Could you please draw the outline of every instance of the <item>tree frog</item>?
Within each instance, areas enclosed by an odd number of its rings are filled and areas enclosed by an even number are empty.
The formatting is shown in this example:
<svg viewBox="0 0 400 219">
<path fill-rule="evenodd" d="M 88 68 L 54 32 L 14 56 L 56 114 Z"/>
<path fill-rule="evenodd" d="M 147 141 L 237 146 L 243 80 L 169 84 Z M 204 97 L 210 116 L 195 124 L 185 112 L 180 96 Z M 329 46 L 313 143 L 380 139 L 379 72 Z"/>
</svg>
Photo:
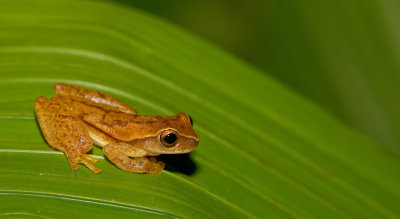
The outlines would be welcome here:
<svg viewBox="0 0 400 219">
<path fill-rule="evenodd" d="M 129 172 L 142 173 L 160 174 L 166 165 L 161 161 L 157 161 L 156 156 L 163 154 L 175 154 L 192 152 L 199 144 L 199 137 L 194 130 L 192 118 L 183 112 L 172 116 L 159 116 L 137 115 L 137 111 L 115 98 L 109 95 L 92 90 L 62 83 L 58 83 L 53 86 L 56 95 L 49 99 L 42 96 L 38 97 L 35 102 L 35 112 L 41 130 L 48 144 L 54 148 L 65 153 L 72 170 L 78 171 L 78 163 L 85 165 L 94 173 L 100 173 L 101 169 L 94 166 L 98 159 L 87 154 L 92 148 L 93 144 L 103 147 L 103 151 L 109 160 L 121 169 Z"/>
</svg>

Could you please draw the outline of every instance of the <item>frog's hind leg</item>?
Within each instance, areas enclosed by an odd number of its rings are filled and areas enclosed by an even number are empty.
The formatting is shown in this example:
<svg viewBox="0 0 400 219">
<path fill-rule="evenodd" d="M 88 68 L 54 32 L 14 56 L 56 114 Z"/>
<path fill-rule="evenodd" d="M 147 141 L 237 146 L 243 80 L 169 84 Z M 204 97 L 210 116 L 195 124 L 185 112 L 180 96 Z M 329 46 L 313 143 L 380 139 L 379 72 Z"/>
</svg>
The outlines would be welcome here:
<svg viewBox="0 0 400 219">
<path fill-rule="evenodd" d="M 78 163 L 83 164 L 96 174 L 102 172 L 91 163 L 99 160 L 86 154 L 88 152 L 92 149 L 93 142 L 88 133 L 85 126 L 81 120 L 70 114 L 67 108 L 68 104 L 57 98 L 48 99 L 44 97 L 39 97 L 35 102 L 35 110 L 38 122 L 45 138 L 48 144 L 52 147 L 65 153 L 67 157 L 71 167 L 74 171 L 78 170 Z"/>
<path fill-rule="evenodd" d="M 86 104 L 91 105 L 101 106 L 105 109 L 111 111 L 128 113 L 129 114 L 135 115 L 137 114 L 136 110 L 132 108 L 126 104 L 115 98 L 109 95 L 96 91 L 92 90 L 71 85 L 60 83 L 54 84 L 54 90 L 58 95 L 67 96 L 74 100 L 86 103 Z"/>
<path fill-rule="evenodd" d="M 73 153 L 68 153 L 67 151 L 66 155 L 70 164 L 72 170 L 77 171 L 79 168 L 80 167 L 76 164 L 80 163 L 84 165 L 88 168 L 93 172 L 97 174 L 101 172 L 101 169 L 98 168 L 93 165 L 92 162 L 94 163 L 98 161 L 99 159 L 86 154 L 79 154 L 77 155 Z"/>
</svg>

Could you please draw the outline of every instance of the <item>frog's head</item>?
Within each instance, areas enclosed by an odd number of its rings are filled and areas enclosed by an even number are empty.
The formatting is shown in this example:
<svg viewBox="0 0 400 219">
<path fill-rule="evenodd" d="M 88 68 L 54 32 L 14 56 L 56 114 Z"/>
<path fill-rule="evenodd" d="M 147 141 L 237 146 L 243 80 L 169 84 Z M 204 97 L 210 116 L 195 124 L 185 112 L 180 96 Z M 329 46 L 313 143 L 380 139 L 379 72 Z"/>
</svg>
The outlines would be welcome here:
<svg viewBox="0 0 400 219">
<path fill-rule="evenodd" d="M 155 144 L 144 144 L 145 149 L 150 152 L 162 154 L 174 154 L 187 153 L 193 151 L 197 146 L 199 142 L 199 137 L 196 133 L 193 128 L 193 122 L 192 118 L 188 115 L 184 113 L 179 113 L 173 116 L 167 117 L 163 122 L 164 124 L 159 128 L 155 140 L 159 143 Z"/>
</svg>

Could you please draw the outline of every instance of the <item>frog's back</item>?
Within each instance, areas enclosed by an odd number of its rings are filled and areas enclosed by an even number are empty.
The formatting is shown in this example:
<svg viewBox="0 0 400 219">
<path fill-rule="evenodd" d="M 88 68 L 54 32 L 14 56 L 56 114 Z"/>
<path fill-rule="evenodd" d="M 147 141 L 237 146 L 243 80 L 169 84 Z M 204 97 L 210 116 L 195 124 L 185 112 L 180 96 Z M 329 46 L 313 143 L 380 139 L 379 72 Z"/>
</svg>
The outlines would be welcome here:
<svg viewBox="0 0 400 219">
<path fill-rule="evenodd" d="M 85 105 L 97 107 L 102 109 L 106 111 L 118 112 L 122 112 L 135 115 L 137 114 L 136 110 L 135 110 L 126 104 L 115 98 L 109 95 L 96 91 L 71 85 L 60 83 L 54 84 L 54 90 L 58 96 L 67 97 L 74 101 L 81 103 Z"/>
</svg>

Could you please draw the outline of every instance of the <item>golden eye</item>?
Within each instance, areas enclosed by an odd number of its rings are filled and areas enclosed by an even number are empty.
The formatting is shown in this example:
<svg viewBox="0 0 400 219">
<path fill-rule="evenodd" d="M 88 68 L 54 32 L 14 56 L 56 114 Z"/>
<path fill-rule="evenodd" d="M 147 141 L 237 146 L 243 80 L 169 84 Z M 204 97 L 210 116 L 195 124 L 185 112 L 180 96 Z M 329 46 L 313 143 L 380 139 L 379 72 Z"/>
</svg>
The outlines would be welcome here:
<svg viewBox="0 0 400 219">
<path fill-rule="evenodd" d="M 172 130 L 166 130 L 162 132 L 160 136 L 160 141 L 164 147 L 172 147 L 176 145 L 177 143 L 178 137 L 178 133 L 176 131 Z"/>
</svg>

